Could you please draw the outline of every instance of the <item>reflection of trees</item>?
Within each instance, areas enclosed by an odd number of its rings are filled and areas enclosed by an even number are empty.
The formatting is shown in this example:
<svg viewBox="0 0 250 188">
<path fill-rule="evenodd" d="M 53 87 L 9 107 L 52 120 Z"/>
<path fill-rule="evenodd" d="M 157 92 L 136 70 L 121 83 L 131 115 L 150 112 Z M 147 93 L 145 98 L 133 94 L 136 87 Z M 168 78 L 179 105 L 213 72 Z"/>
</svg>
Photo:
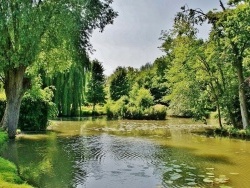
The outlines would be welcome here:
<svg viewBox="0 0 250 188">
<path fill-rule="evenodd" d="M 15 142 L 9 142 L 8 150 L 4 151 L 4 156 L 15 163 L 19 167 L 20 175 L 31 184 L 40 187 L 68 187 L 67 185 L 71 180 L 71 166 L 70 158 L 64 150 L 60 146 L 63 142 L 58 141 L 55 135 L 50 135 L 48 139 L 32 140 L 25 139 L 19 140 Z"/>
</svg>

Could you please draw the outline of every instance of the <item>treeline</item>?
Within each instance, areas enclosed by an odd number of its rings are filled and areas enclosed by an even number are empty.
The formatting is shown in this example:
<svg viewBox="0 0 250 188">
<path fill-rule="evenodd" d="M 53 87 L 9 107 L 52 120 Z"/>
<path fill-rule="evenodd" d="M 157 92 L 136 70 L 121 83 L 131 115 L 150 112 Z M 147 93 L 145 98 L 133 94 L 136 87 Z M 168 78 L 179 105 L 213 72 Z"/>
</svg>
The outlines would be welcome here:
<svg viewBox="0 0 250 188">
<path fill-rule="evenodd" d="M 164 104 L 163 98 L 168 91 L 163 73 L 161 74 L 159 69 L 166 65 L 164 61 L 160 63 L 156 63 L 154 65 L 148 64 L 144 66 L 139 70 L 129 67 L 128 68 L 122 67 L 118 67 L 114 72 L 107 80 L 108 101 L 106 107 L 108 117 L 122 117 L 128 119 L 165 119 L 166 115 L 166 107 L 159 104 Z M 156 61 L 160 62 L 160 60 Z"/>
<path fill-rule="evenodd" d="M 221 10 L 212 10 L 206 13 L 199 9 L 191 9 L 186 6 L 181 7 L 181 11 L 176 14 L 173 27 L 168 31 L 163 32 L 161 39 L 163 42 L 161 47 L 165 54 L 164 56 L 159 58 L 152 64 L 147 64 L 139 70 L 118 67 L 108 80 L 109 99 L 117 102 L 110 103 L 110 109 L 115 105 L 120 106 L 122 109 L 110 110 L 114 112 L 118 111 L 125 117 L 129 117 L 125 112 L 136 111 L 132 106 L 139 106 L 143 109 L 140 97 L 144 97 L 148 104 L 162 104 L 168 107 L 169 113 L 173 115 L 193 117 L 205 121 L 208 116 L 212 111 L 217 112 L 217 116 L 219 121 L 219 125 L 223 127 L 223 120 L 237 128 L 243 128 L 245 129 L 249 127 L 249 112 L 250 100 L 249 81 L 250 71 L 249 64 L 250 34 L 249 30 L 250 16 L 250 11 L 249 0 L 243 1 L 229 1 L 227 6 L 220 1 Z M 208 39 L 201 39 L 197 37 L 198 30 L 195 25 L 202 25 L 207 22 L 211 24 L 211 28 Z M 126 104 L 124 113 L 122 106 Z"/>
<path fill-rule="evenodd" d="M 230 0 L 226 6 L 220 1 L 221 10 L 212 10 L 206 13 L 199 9 L 191 9 L 184 5 L 176 15 L 172 29 L 164 32 L 161 37 L 162 43 L 161 49 L 165 52 L 165 55 L 156 59 L 154 63 L 148 63 L 139 69 L 135 69 L 130 67 L 118 67 L 111 76 L 105 79 L 105 87 L 98 89 L 98 93 L 105 92 L 105 101 L 103 95 L 93 103 L 88 96 L 88 82 L 92 82 L 91 77 L 95 71 L 90 71 L 90 73 L 83 72 L 81 86 L 76 86 L 82 91 L 76 92 L 71 87 L 68 98 L 63 99 L 64 94 L 59 94 L 61 103 L 55 100 L 59 109 L 70 100 L 64 110 L 60 110 L 62 115 L 75 115 L 79 114 L 81 106 L 100 103 L 105 106 L 107 115 L 111 117 L 118 117 L 136 119 L 164 119 L 167 107 L 169 115 L 191 117 L 205 121 L 211 112 L 217 112 L 217 116 L 221 127 L 223 126 L 223 120 L 237 128 L 245 128 L 249 127 L 249 108 L 250 102 L 249 81 L 248 77 L 250 76 L 249 61 L 250 34 L 249 30 L 250 16 L 250 8 L 248 0 L 242 1 L 234 1 Z M 210 24 L 211 28 L 208 39 L 201 39 L 197 37 L 198 29 L 195 27 L 206 23 Z M 67 93 L 69 89 L 63 89 L 62 83 L 55 92 L 63 91 Z M 77 93 L 81 93 L 77 100 L 73 99 Z M 95 88 L 91 92 L 92 97 L 95 92 Z M 78 105 L 73 105 L 74 101 L 78 101 Z M 72 81 L 73 87 L 74 79 L 67 79 Z M 69 72 L 67 74 L 77 75 Z M 69 87 L 70 83 L 65 85 Z M 79 113 L 75 113 L 78 109 Z"/>
</svg>

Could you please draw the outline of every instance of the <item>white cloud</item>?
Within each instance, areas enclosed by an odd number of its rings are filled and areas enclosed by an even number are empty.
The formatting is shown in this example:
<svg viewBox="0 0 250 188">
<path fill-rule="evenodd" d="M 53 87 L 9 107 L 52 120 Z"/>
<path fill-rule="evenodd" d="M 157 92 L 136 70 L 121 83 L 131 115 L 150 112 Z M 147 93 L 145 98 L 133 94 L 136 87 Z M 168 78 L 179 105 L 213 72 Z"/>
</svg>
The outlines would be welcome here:
<svg viewBox="0 0 250 188">
<path fill-rule="evenodd" d="M 217 0 L 163 0 L 114 0 L 113 9 L 119 12 L 119 16 L 114 20 L 114 24 L 106 27 L 103 33 L 95 31 L 91 40 L 92 45 L 96 51 L 91 56 L 92 59 L 96 58 L 103 63 L 106 75 L 110 74 L 115 70 L 117 66 L 132 66 L 137 68 L 148 62 L 153 62 L 156 58 L 161 56 L 162 52 L 157 47 L 161 46 L 161 41 L 159 39 L 161 31 L 170 29 L 172 26 L 174 17 L 177 12 L 180 11 L 180 7 L 186 4 L 191 8 L 201 8 L 206 12 L 214 8 L 219 8 L 219 1 Z M 204 36 L 208 33 L 209 27 L 205 27 L 205 30 L 200 31 L 200 36 Z"/>
</svg>

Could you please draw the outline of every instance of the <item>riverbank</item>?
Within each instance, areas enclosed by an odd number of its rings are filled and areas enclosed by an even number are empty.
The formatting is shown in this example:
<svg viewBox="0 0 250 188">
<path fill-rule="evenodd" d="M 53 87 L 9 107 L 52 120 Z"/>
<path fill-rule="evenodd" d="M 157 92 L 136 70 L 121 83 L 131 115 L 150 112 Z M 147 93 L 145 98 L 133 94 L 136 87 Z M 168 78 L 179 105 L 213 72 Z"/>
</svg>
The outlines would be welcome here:
<svg viewBox="0 0 250 188">
<path fill-rule="evenodd" d="M 225 126 L 222 128 L 217 127 L 211 128 L 207 128 L 204 133 L 206 136 L 221 137 L 225 137 L 239 139 L 246 140 L 250 140 L 250 129 L 239 129 L 235 128 L 232 126 Z"/>
<path fill-rule="evenodd" d="M 17 167 L 11 162 L 0 157 L 0 187 L 3 188 L 31 188 L 33 187 L 27 184 L 20 178 L 18 174 Z M 7 134 L 1 130 L 0 131 L 0 150 L 2 149 L 7 141 Z"/>
</svg>

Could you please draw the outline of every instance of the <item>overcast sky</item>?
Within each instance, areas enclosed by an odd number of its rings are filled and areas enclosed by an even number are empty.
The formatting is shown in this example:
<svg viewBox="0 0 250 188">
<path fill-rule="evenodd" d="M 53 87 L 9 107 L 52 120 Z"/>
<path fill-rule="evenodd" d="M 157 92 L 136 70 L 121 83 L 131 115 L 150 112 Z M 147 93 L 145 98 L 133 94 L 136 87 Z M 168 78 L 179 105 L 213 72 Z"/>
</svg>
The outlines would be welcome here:
<svg viewBox="0 0 250 188">
<path fill-rule="evenodd" d="M 174 16 L 180 9 L 180 7 L 186 4 L 191 8 L 200 8 L 205 12 L 214 8 L 218 8 L 220 11 L 219 0 L 114 0 L 112 6 L 114 10 L 118 12 L 119 16 L 114 20 L 114 24 L 107 26 L 101 34 L 98 30 L 94 31 L 91 41 L 93 47 L 96 51 L 90 55 L 92 59 L 97 59 L 103 63 L 106 75 L 110 75 L 115 70 L 117 66 L 131 66 L 137 68 L 146 63 L 149 62 L 153 63 L 156 58 L 162 56 L 163 52 L 157 48 L 163 43 L 159 39 L 162 30 L 168 30 L 172 28 Z M 199 36 L 204 38 L 210 29 L 207 26 L 204 30 L 200 31 Z M 222 2 L 227 2 L 226 0 Z"/>
</svg>

